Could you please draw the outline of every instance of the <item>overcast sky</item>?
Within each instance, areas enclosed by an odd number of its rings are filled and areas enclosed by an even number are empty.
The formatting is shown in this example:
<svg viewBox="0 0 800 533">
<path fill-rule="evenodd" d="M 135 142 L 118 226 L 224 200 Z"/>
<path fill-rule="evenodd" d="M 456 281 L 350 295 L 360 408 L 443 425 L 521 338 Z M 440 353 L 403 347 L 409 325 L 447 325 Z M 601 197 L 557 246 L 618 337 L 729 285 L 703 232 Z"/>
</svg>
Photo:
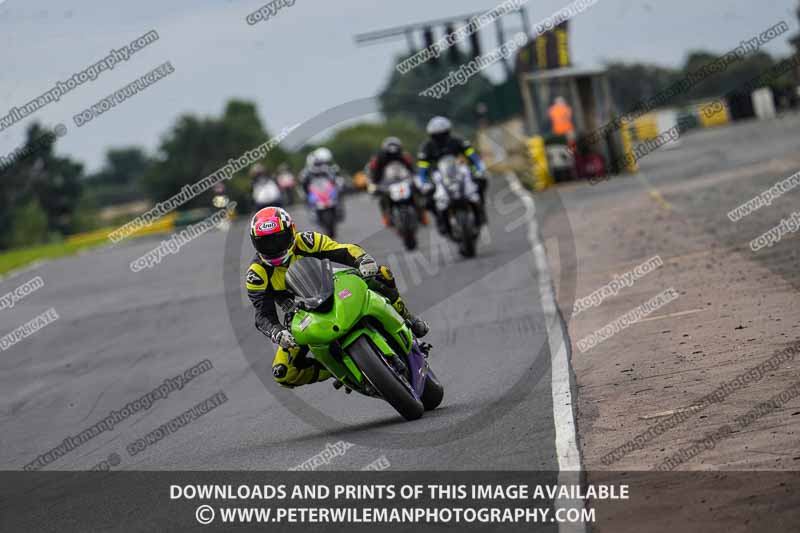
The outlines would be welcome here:
<svg viewBox="0 0 800 533">
<path fill-rule="evenodd" d="M 127 2 L 103 0 L 0 0 L 0 117 L 12 107 L 26 103 L 54 85 L 103 58 L 113 48 L 118 48 L 154 28 L 161 39 L 92 82 L 81 85 L 56 102 L 0 133 L 0 155 L 6 155 L 23 141 L 23 131 L 30 121 L 38 119 L 51 126 L 61 122 L 69 128 L 57 151 L 76 157 L 95 170 L 108 147 L 136 144 L 151 150 L 180 113 L 190 112 L 202 115 L 219 114 L 228 98 L 237 97 L 257 101 L 261 116 L 271 132 L 302 122 L 329 108 L 351 100 L 376 95 L 388 77 L 394 55 L 407 49 L 404 39 L 369 47 L 356 47 L 353 37 L 356 33 L 493 8 L 499 0 L 298 0 L 269 20 L 250 27 L 244 17 L 266 3 L 258 0 L 139 0 Z M 571 51 L 576 64 L 589 66 L 613 59 L 650 62 L 677 67 L 692 48 L 723 52 L 781 20 L 790 24 L 791 34 L 797 33 L 796 0 L 601 0 L 571 22 Z M 168 60 L 176 72 L 136 96 L 78 129 L 72 121 L 73 115 Z M 569 3 L 562 0 L 530 0 L 527 7 L 533 24 Z M 771 53 L 785 55 L 791 52 L 785 35 L 765 47 Z M 494 43 L 494 32 L 484 32 L 485 47 Z M 518 24 L 510 23 L 509 31 L 516 31 Z"/>
</svg>

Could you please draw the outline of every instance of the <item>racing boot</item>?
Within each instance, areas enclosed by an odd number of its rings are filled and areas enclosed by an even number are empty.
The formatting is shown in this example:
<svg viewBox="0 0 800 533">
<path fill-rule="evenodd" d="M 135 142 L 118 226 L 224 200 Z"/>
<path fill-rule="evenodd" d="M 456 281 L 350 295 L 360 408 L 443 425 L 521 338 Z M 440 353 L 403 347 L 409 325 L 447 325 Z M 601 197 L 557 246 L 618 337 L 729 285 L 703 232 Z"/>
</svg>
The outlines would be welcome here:
<svg viewBox="0 0 800 533">
<path fill-rule="evenodd" d="M 337 380 L 333 382 L 333 387 L 336 391 L 337 390 L 341 389 L 344 384 L 340 381 Z M 353 390 L 345 386 L 345 392 L 346 394 L 350 394 Z"/>
<path fill-rule="evenodd" d="M 425 336 L 429 332 L 430 328 L 427 322 L 411 313 L 406 306 L 402 298 L 398 297 L 396 301 L 392 305 L 406 322 L 415 337 L 420 338 Z"/>
</svg>

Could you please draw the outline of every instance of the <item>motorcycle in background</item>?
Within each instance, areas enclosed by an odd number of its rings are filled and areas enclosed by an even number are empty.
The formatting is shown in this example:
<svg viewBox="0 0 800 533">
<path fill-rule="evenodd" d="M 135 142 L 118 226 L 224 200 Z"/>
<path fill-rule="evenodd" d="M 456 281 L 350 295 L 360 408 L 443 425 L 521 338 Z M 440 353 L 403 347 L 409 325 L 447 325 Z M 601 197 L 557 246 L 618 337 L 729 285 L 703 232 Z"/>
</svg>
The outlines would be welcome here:
<svg viewBox="0 0 800 533">
<path fill-rule="evenodd" d="M 296 180 L 294 175 L 287 169 L 280 169 L 277 175 L 277 183 L 281 191 L 285 204 L 289 206 L 293 205 L 296 200 Z"/>
<path fill-rule="evenodd" d="M 278 185 L 274 179 L 266 177 L 260 177 L 253 184 L 252 196 L 256 210 L 271 206 L 278 207 L 282 206 L 283 200 L 283 195 Z"/>
<path fill-rule="evenodd" d="M 469 167 L 454 156 L 446 156 L 440 159 L 433 174 L 435 189 L 433 197 L 438 216 L 443 224 L 445 233 L 455 242 L 459 244 L 459 253 L 465 257 L 473 257 L 476 253 L 476 243 L 479 235 L 478 214 L 480 207 L 480 199 L 478 187 L 474 181 Z"/>
<path fill-rule="evenodd" d="M 336 229 L 337 223 L 343 219 L 343 213 L 340 202 L 339 193 L 339 187 L 336 180 L 333 176 L 314 176 L 308 184 L 308 204 L 313 213 L 318 225 L 322 228 L 323 232 L 333 239 L 335 239 Z"/>
<path fill-rule="evenodd" d="M 415 192 L 414 177 L 404 165 L 398 162 L 393 162 L 386 166 L 381 183 L 375 187 L 375 194 L 382 196 L 388 202 L 391 225 L 401 238 L 406 249 L 413 250 L 417 248 L 417 234 L 419 223 L 420 210 L 417 204 L 417 196 Z"/>
<path fill-rule="evenodd" d="M 230 199 L 226 193 L 225 186 L 223 183 L 214 184 L 212 200 L 212 206 L 217 209 L 222 209 L 227 207 L 230 203 Z M 224 218 L 217 226 L 220 231 L 227 232 L 230 228 L 230 222 L 228 218 Z"/>
</svg>

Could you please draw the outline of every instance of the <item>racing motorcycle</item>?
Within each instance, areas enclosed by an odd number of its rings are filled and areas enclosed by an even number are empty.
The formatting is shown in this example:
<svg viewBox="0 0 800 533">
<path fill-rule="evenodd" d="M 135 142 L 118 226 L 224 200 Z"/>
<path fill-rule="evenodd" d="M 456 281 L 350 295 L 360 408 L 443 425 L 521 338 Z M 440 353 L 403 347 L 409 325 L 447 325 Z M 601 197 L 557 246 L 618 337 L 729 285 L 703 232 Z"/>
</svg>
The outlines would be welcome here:
<svg viewBox="0 0 800 533">
<path fill-rule="evenodd" d="M 440 159 L 433 174 L 435 189 L 433 198 L 437 212 L 443 219 L 446 234 L 459 245 L 459 253 L 465 257 L 473 257 L 476 253 L 476 245 L 479 234 L 478 214 L 480 207 L 480 199 L 478 187 L 472 178 L 471 172 L 468 166 L 462 163 L 454 156 L 446 156 Z"/>
<path fill-rule="evenodd" d="M 295 197 L 296 181 L 294 175 L 287 170 L 285 170 L 278 173 L 277 178 L 277 183 L 280 189 L 286 205 L 292 206 L 295 202 Z"/>
<path fill-rule="evenodd" d="M 413 176 L 403 164 L 396 162 L 392 162 L 385 168 L 382 183 L 375 188 L 375 193 L 384 197 L 389 201 L 391 224 L 402 240 L 407 250 L 414 250 L 417 246 L 417 234 L 419 219 L 419 214 Z"/>
<path fill-rule="evenodd" d="M 421 417 L 425 411 L 437 408 L 443 399 L 444 388 L 429 365 L 427 359 L 431 346 L 416 339 L 403 319 L 384 296 L 370 288 L 370 284 L 379 281 L 362 278 L 356 269 L 333 270 L 330 261 L 307 257 L 297 261 L 290 266 L 285 277 L 287 287 L 295 298 L 285 317 L 285 322 L 298 344 L 308 346 L 313 357 L 327 368 L 338 382 L 339 387 L 388 402 L 405 420 L 414 420 Z"/>
<path fill-rule="evenodd" d="M 329 237 L 335 240 L 336 227 L 343 217 L 343 212 L 340 204 L 339 195 L 339 188 L 335 177 L 314 176 L 311 180 L 308 186 L 308 201 L 309 207 L 313 212 L 318 224 Z"/>
<path fill-rule="evenodd" d="M 253 183 L 253 190 L 252 195 L 255 206 L 257 210 L 270 206 L 282 206 L 283 196 L 279 186 L 273 178 L 261 178 Z"/>
<path fill-rule="evenodd" d="M 225 186 L 223 183 L 214 184 L 212 200 L 212 206 L 217 209 L 222 209 L 227 207 L 230 203 L 230 198 L 226 195 Z M 226 217 L 216 226 L 220 231 L 227 232 L 230 228 L 230 220 Z"/>
</svg>

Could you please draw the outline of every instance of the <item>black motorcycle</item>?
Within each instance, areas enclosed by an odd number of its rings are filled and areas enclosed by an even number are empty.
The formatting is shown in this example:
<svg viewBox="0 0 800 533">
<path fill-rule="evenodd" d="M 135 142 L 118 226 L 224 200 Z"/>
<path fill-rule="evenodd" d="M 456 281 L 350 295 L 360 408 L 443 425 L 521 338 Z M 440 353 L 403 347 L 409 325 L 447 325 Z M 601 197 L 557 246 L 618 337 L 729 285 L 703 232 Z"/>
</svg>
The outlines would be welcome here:
<svg viewBox="0 0 800 533">
<path fill-rule="evenodd" d="M 398 234 L 407 250 L 414 250 L 417 246 L 417 233 L 419 225 L 420 209 L 417 204 L 418 199 L 412 174 L 402 163 L 392 162 L 385 169 L 381 183 L 374 192 L 382 197 L 382 203 L 388 204 L 391 225 Z"/>
</svg>

